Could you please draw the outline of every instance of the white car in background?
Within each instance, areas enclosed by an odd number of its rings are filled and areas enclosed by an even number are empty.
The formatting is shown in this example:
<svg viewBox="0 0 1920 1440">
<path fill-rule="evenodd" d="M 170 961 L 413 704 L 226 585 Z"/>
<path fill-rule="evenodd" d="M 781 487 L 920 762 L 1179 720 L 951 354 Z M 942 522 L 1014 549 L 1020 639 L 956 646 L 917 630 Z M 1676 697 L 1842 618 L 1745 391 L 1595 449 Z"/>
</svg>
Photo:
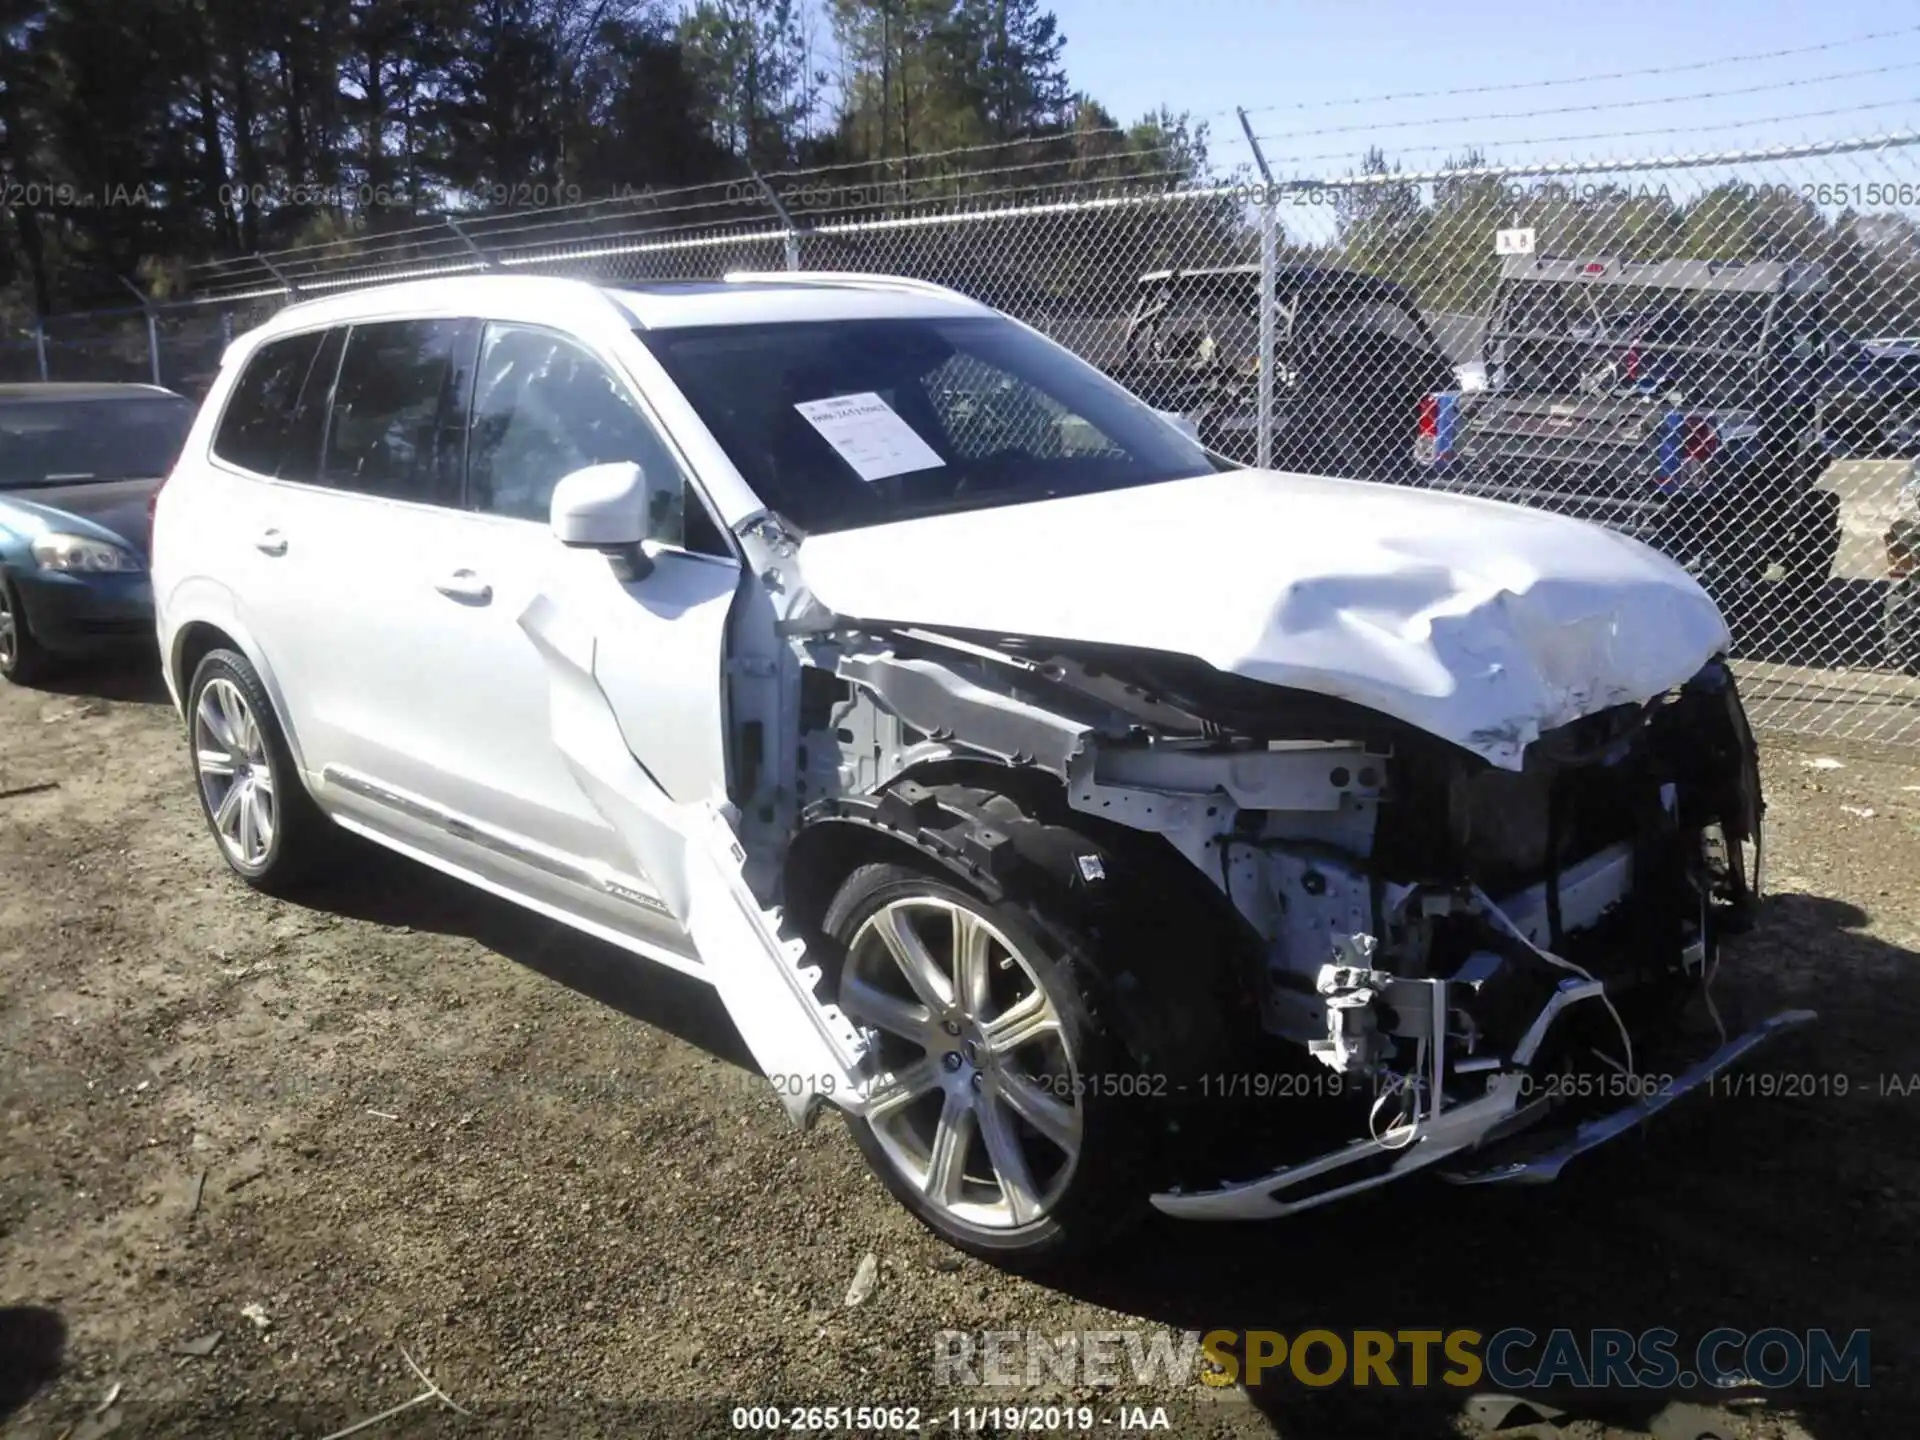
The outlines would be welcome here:
<svg viewBox="0 0 1920 1440">
<path fill-rule="evenodd" d="M 1539 1179 L 1712 1074 L 1800 1011 L 1676 1055 L 1665 1028 L 1711 980 L 1723 920 L 1744 913 L 1762 800 L 1720 616 L 1691 578 L 1644 546 L 1582 523 L 1475 499 L 1225 465 L 1140 401 L 1035 331 L 948 290 L 884 276 L 799 274 L 616 288 L 552 279 L 483 277 L 412 283 L 293 306 L 234 344 L 159 502 L 152 571 L 167 678 L 186 720 L 195 785 L 226 863 L 253 886 L 285 894 L 327 862 L 342 828 L 713 986 L 793 1117 L 837 1106 L 882 1181 L 933 1230 L 974 1253 L 1029 1266 L 1102 1241 L 1150 1206 L 1196 1219 L 1285 1215 L 1435 1164 L 1463 1179 Z"/>
</svg>

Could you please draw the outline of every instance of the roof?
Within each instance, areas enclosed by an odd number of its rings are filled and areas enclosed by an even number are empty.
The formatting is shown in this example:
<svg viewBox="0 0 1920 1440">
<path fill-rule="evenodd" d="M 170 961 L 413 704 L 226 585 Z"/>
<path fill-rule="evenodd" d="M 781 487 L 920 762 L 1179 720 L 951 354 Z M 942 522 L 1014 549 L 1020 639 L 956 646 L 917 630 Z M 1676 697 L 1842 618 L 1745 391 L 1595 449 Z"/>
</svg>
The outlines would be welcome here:
<svg viewBox="0 0 1920 1440">
<path fill-rule="evenodd" d="M 249 342 L 328 325 L 410 316 L 464 316 L 556 325 L 579 331 L 606 325 L 611 318 L 627 328 L 659 329 L 762 322 L 987 314 L 988 308 L 944 288 L 897 277 L 823 272 L 740 272 L 719 280 L 674 281 L 613 285 L 556 277 L 487 274 L 437 278 L 353 289 L 287 306 L 244 339 Z"/>
<path fill-rule="evenodd" d="M 1684 290 L 1760 293 L 1817 289 L 1825 283 L 1825 273 L 1819 266 L 1774 260 L 1671 259 L 1638 261 L 1620 256 L 1510 255 L 1503 257 L 1502 278 L 1512 280 L 1530 280 Z"/>
<path fill-rule="evenodd" d="M 185 400 L 188 398 L 163 387 L 140 383 L 54 383 L 0 384 L 0 403 L 91 401 L 164 397 Z"/>
</svg>

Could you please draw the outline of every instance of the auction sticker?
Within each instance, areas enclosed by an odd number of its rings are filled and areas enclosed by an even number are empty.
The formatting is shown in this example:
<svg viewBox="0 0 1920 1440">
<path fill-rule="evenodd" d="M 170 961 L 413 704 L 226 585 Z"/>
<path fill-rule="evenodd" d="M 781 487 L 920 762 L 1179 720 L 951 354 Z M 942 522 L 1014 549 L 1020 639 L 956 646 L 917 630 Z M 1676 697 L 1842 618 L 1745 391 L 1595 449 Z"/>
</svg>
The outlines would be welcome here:
<svg viewBox="0 0 1920 1440">
<path fill-rule="evenodd" d="M 876 481 L 900 474 L 940 467 L 945 463 L 917 432 L 875 392 L 863 392 L 795 404 L 795 408 L 864 480 Z"/>
</svg>

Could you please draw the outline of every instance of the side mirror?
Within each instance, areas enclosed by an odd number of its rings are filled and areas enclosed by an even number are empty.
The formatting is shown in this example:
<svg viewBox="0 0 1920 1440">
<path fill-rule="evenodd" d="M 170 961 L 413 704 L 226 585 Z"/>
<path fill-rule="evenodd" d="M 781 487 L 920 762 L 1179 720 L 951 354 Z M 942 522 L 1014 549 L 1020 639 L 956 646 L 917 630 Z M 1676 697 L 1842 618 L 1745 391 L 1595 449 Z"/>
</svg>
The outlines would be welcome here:
<svg viewBox="0 0 1920 1440">
<path fill-rule="evenodd" d="M 556 538 L 564 545 L 604 549 L 624 549 L 638 545 L 646 536 L 647 485 L 641 468 L 633 462 L 614 462 L 587 467 L 567 474 L 555 485 L 550 502 L 550 526 Z"/>
<path fill-rule="evenodd" d="M 569 473 L 556 484 L 550 503 L 550 527 L 556 538 L 569 547 L 597 549 L 607 555 L 617 578 L 623 583 L 639 581 L 649 576 L 655 563 L 642 546 L 654 522 L 649 509 L 654 499 L 641 466 L 629 461 L 600 464 Z"/>
</svg>

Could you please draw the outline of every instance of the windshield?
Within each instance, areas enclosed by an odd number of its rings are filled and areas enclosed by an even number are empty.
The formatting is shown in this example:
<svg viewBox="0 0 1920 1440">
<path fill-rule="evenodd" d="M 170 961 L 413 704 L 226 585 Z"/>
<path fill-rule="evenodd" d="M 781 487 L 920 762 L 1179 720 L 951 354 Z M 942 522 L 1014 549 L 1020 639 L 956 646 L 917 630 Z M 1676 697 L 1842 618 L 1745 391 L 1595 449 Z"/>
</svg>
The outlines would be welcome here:
<svg viewBox="0 0 1920 1440">
<path fill-rule="evenodd" d="M 0 489 L 16 489 L 162 476 L 171 468 L 185 440 L 195 413 L 193 403 L 177 397 L 156 396 L 121 399 L 28 401 L 0 404 Z"/>
<path fill-rule="evenodd" d="M 1681 389 L 1702 400 L 1743 391 L 1762 349 L 1767 318 L 1775 297 L 1771 293 L 1678 290 L 1669 288 L 1530 282 L 1509 287 L 1492 337 L 1492 359 L 1503 367 L 1502 388 L 1533 392 L 1592 393 L 1621 387 Z"/>
<path fill-rule="evenodd" d="M 1207 454 L 1136 398 L 1063 348 L 1003 318 L 983 317 L 779 323 L 640 332 L 647 344 L 764 504 L 804 532 L 823 532 L 879 524 L 916 516 L 1137 486 L 1206 473 L 1217 467 Z"/>
</svg>

